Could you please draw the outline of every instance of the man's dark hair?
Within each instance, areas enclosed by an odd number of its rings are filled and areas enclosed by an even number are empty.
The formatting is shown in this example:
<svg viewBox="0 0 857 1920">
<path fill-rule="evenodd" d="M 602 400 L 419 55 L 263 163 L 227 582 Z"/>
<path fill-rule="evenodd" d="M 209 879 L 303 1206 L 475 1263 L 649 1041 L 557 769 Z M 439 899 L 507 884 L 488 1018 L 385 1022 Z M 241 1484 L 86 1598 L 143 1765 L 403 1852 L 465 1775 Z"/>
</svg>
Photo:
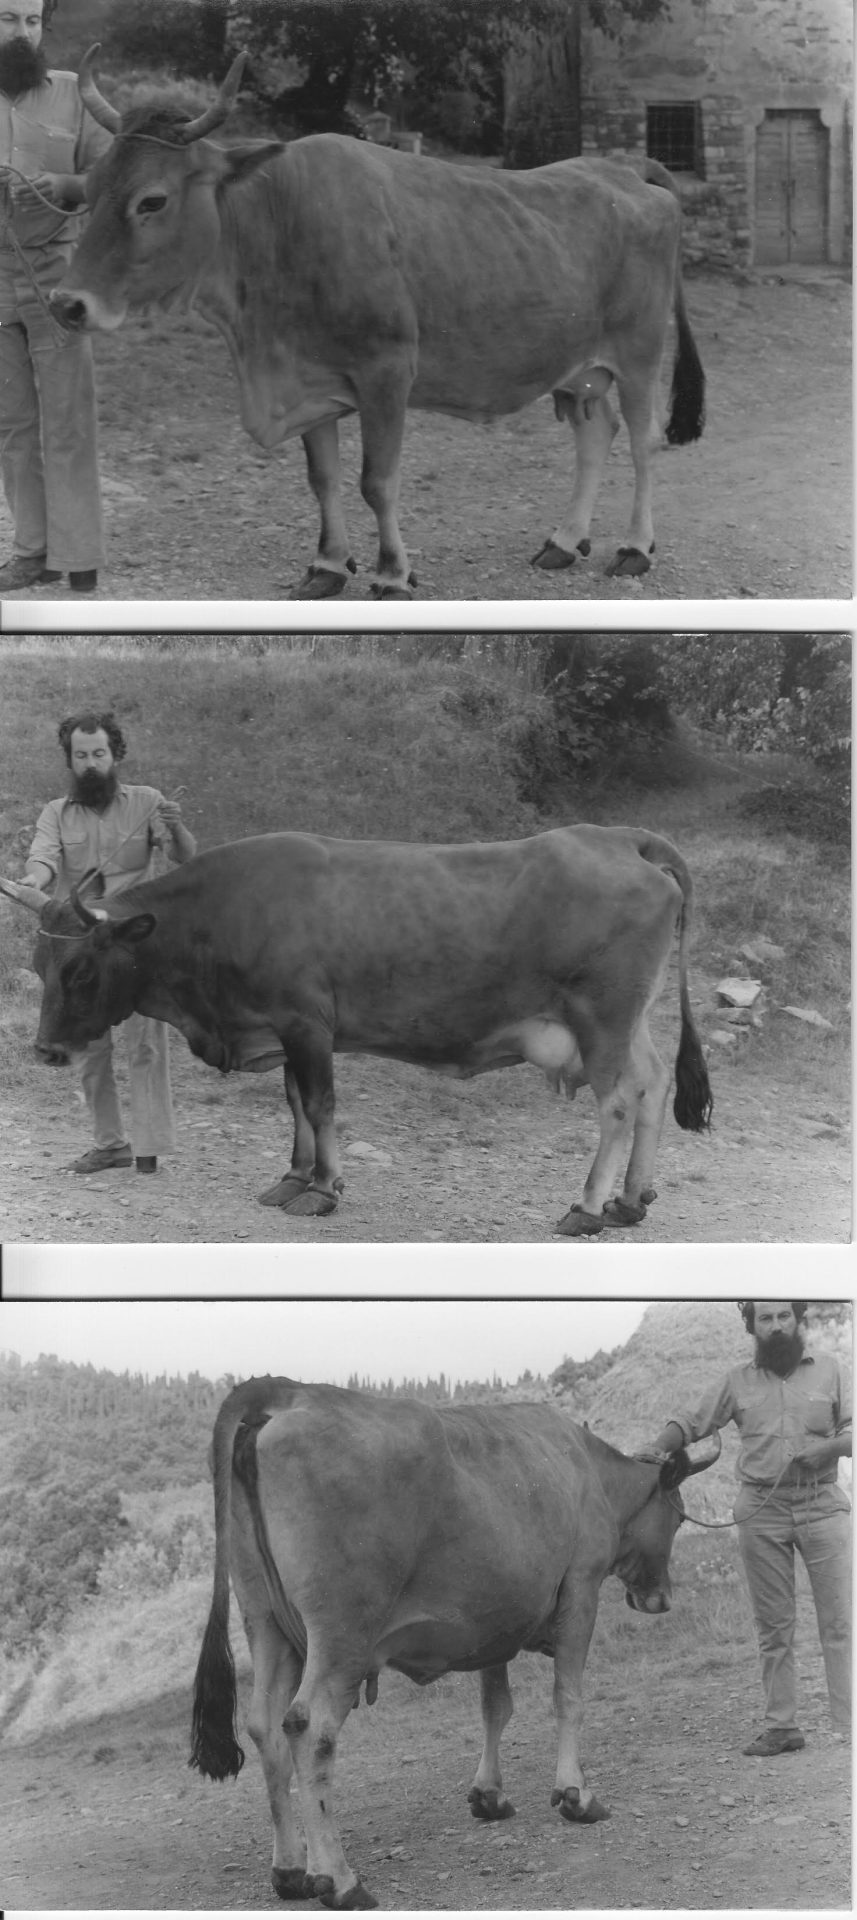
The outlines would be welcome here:
<svg viewBox="0 0 857 1920">
<path fill-rule="evenodd" d="M 738 1307 L 748 1333 L 753 1335 L 755 1331 L 755 1302 L 751 1300 L 738 1301 Z M 809 1302 L 801 1300 L 791 1300 L 790 1305 L 796 1321 L 799 1325 L 805 1319 Z"/>
<path fill-rule="evenodd" d="M 71 742 L 73 731 L 78 730 L 90 734 L 100 730 L 105 732 L 114 759 L 117 763 L 125 757 L 127 749 L 125 738 L 113 712 L 109 711 L 101 713 L 89 710 L 63 718 L 58 728 L 58 738 L 64 752 L 67 765 L 71 767 Z"/>
</svg>

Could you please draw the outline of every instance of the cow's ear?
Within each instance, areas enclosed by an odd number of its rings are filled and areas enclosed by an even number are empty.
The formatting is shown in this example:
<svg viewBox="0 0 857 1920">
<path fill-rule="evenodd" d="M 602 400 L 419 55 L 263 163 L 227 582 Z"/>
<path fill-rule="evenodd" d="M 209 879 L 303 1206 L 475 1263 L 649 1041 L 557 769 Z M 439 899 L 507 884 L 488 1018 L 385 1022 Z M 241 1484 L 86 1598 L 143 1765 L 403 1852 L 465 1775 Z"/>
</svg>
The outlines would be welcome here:
<svg viewBox="0 0 857 1920">
<path fill-rule="evenodd" d="M 218 149 L 218 172 L 220 184 L 225 185 L 240 181 L 259 168 L 268 160 L 274 159 L 285 151 L 284 142 L 254 141 Z"/>
<path fill-rule="evenodd" d="M 141 913 L 119 922 L 114 921 L 110 922 L 110 936 L 112 943 L 137 944 L 148 938 L 156 927 L 156 917 L 150 913 Z"/>
</svg>

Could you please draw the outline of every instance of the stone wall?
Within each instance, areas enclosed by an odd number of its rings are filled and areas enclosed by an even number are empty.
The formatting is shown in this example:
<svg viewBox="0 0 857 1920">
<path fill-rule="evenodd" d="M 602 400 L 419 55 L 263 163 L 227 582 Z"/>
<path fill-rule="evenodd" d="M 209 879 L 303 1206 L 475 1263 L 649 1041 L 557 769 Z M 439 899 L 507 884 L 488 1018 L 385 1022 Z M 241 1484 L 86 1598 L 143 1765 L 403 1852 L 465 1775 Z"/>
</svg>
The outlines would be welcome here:
<svg viewBox="0 0 857 1920">
<path fill-rule="evenodd" d="M 685 210 L 685 257 L 720 265 L 745 265 L 753 260 L 756 138 L 766 110 L 788 108 L 818 112 L 829 139 L 828 258 L 837 264 L 850 257 L 851 218 L 851 116 L 853 37 L 851 0 L 670 0 L 669 13 L 658 24 L 627 26 L 616 41 L 584 25 L 582 53 L 582 148 L 585 153 L 646 153 L 646 105 L 698 100 L 703 117 L 704 179 L 688 173 L 678 176 Z"/>
</svg>

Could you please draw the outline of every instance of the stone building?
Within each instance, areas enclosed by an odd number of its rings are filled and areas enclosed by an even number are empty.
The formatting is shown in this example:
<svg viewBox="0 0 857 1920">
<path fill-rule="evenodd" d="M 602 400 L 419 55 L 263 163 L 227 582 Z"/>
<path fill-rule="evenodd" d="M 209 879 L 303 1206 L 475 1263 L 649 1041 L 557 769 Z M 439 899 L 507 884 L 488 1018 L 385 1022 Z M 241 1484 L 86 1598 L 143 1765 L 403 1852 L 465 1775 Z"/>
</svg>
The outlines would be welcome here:
<svg viewBox="0 0 857 1920">
<path fill-rule="evenodd" d="M 584 153 L 648 154 L 663 161 L 678 177 L 685 213 L 685 257 L 715 264 L 778 268 L 848 261 L 851 251 L 851 167 L 853 27 L 852 0 L 669 0 L 669 11 L 653 24 L 626 25 L 615 40 L 592 28 L 581 8 L 581 145 Z"/>
</svg>

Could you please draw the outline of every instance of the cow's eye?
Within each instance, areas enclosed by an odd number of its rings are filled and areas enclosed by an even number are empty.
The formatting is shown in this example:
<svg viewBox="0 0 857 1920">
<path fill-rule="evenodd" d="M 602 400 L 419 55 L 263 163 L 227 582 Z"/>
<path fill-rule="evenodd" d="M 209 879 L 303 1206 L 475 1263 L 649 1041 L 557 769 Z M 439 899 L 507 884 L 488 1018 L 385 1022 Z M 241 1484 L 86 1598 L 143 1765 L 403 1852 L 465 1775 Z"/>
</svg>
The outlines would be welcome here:
<svg viewBox="0 0 857 1920">
<path fill-rule="evenodd" d="M 136 213 L 146 215 L 156 213 L 162 210 L 167 203 L 167 196 L 165 192 L 154 192 L 144 196 L 137 202 Z"/>
</svg>

